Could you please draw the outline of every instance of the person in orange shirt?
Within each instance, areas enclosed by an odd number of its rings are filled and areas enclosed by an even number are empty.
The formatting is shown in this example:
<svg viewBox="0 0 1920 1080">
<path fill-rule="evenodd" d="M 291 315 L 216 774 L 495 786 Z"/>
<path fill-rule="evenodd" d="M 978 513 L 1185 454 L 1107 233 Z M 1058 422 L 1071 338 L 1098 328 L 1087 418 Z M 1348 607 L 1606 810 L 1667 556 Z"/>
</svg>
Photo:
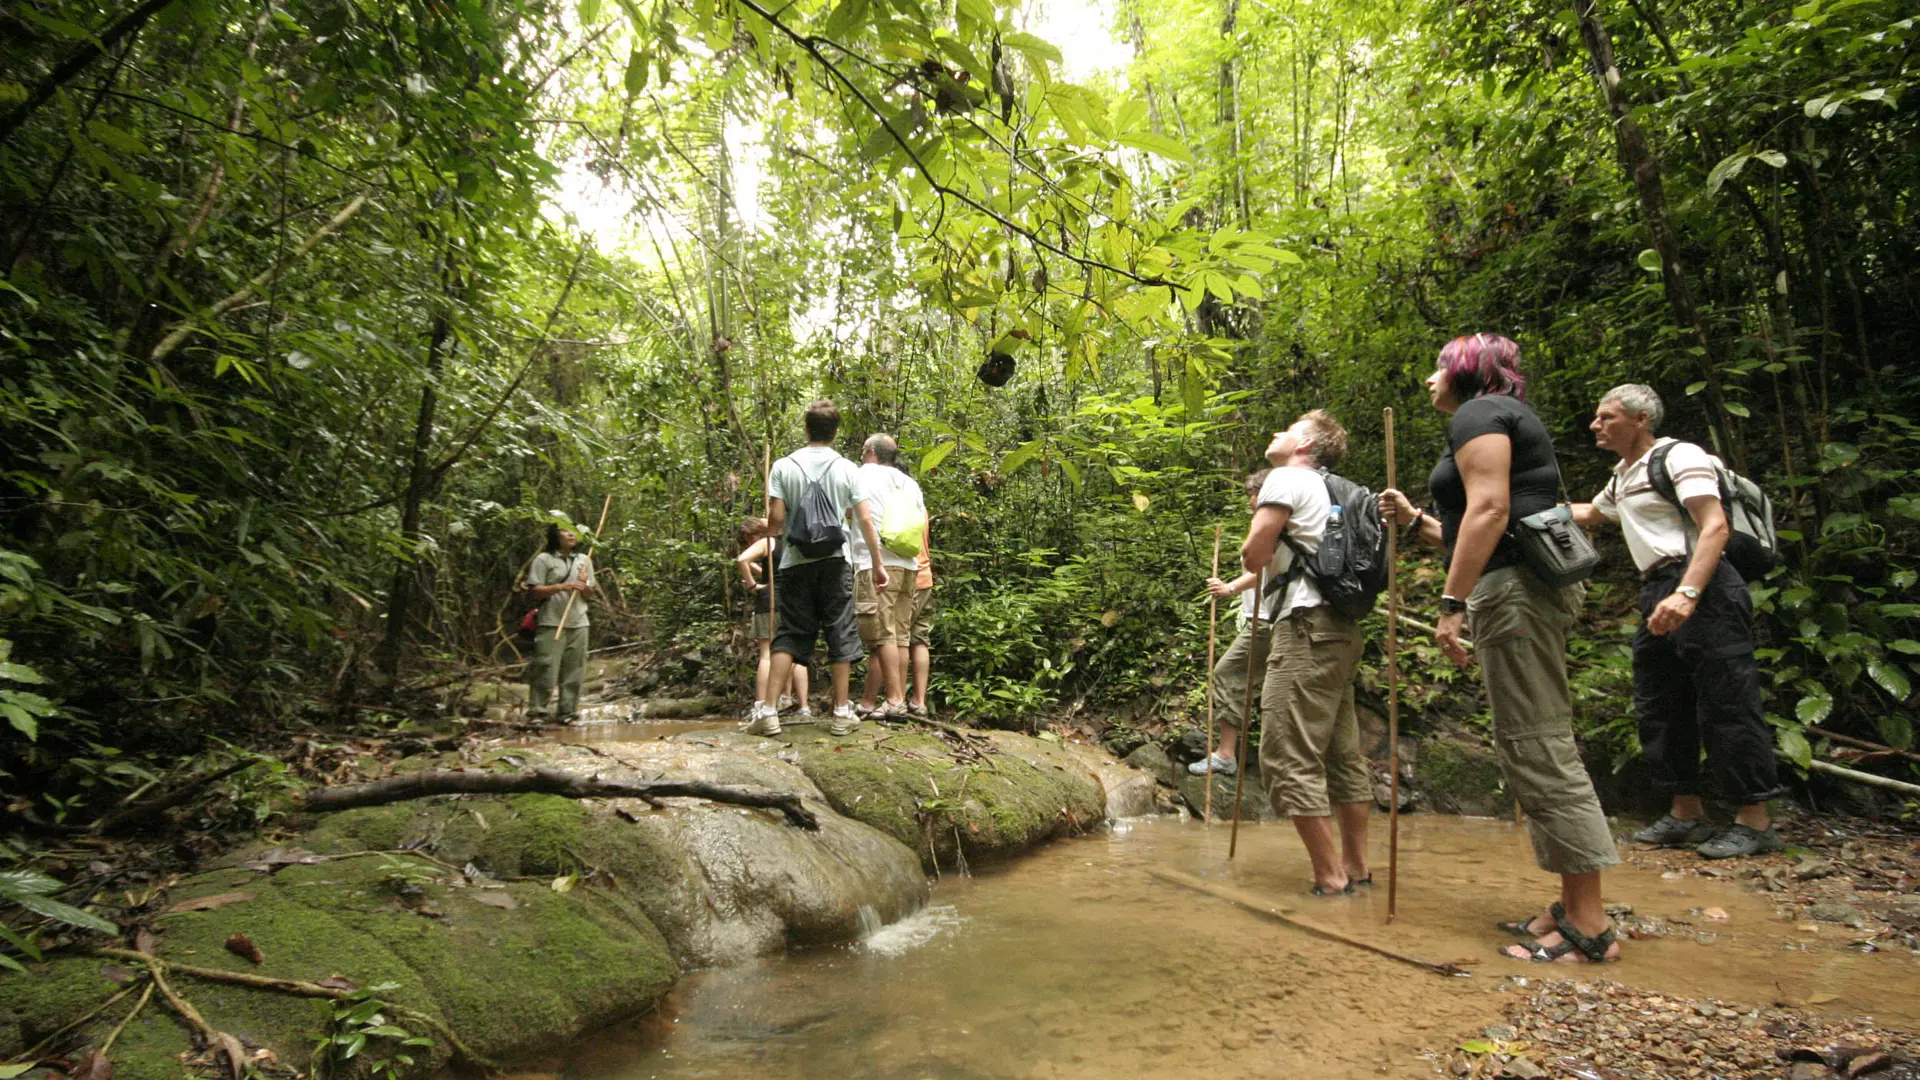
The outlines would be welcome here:
<svg viewBox="0 0 1920 1080">
<path fill-rule="evenodd" d="M 930 652 L 934 581 L 930 558 L 930 520 L 923 530 L 922 547 L 917 559 L 917 570 L 910 638 L 910 660 L 912 675 L 912 691 L 908 707 L 910 715 L 917 718 L 926 718 L 931 715 L 926 701 L 930 676 Z"/>
</svg>

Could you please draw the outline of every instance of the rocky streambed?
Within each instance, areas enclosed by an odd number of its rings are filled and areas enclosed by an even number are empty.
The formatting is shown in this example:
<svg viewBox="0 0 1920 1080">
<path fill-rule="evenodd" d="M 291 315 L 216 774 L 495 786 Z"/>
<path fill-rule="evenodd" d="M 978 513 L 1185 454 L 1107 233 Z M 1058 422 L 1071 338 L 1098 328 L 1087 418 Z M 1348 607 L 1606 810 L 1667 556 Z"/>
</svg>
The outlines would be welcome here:
<svg viewBox="0 0 1920 1080">
<path fill-rule="evenodd" d="M 112 1075 L 122 1080 L 173 1080 L 188 1066 L 240 1076 L 243 1065 L 265 1074 L 308 1073 L 318 1046 L 344 1036 L 329 1053 L 359 1069 L 405 1054 L 399 1073 L 421 1073 L 463 1058 L 495 1063 L 547 1050 L 655 1004 L 684 972 L 802 947 L 848 941 L 919 910 L 929 895 L 929 875 L 1009 857 L 1051 840 L 1155 808 L 1155 779 L 1094 748 L 1002 732 L 869 726 L 846 739 L 795 726 L 780 740 L 747 737 L 720 726 L 647 741 L 481 746 L 405 760 L 399 768 L 553 769 L 616 780 L 684 779 L 797 795 L 821 823 L 817 832 L 791 826 L 780 813 L 679 798 L 578 800 L 547 795 L 439 797 L 291 820 L 276 836 L 145 894 L 126 897 L 134 950 L 68 951 L 0 980 L 0 1051 L 8 1060 L 111 1043 Z M 433 1044 L 405 1045 L 398 1031 Z"/>
</svg>

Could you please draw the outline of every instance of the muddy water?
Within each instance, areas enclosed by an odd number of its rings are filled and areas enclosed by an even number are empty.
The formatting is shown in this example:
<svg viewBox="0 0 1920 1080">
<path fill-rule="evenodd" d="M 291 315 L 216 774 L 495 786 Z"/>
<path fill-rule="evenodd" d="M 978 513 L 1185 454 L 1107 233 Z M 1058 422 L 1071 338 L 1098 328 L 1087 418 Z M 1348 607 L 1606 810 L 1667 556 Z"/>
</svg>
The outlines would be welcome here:
<svg viewBox="0 0 1920 1080">
<path fill-rule="evenodd" d="M 1306 897 L 1305 858 L 1290 826 L 1243 827 L 1237 860 L 1227 864 L 1227 829 L 1165 819 L 1122 824 L 1113 832 L 1055 844 L 1002 869 L 939 884 L 929 909 L 856 945 L 691 974 L 656 1018 L 588 1041 L 565 1066 L 569 1080 L 745 1077 L 859 1080 L 1134 1076 L 1179 1073 L 1226 1077 L 1353 1077 L 1433 1075 L 1417 1051 L 1496 1020 L 1510 975 L 1539 976 L 1550 969 L 1495 956 L 1504 939 L 1487 924 L 1545 904 L 1556 882 L 1532 868 L 1524 832 L 1504 823 L 1419 816 L 1403 822 L 1399 920 L 1384 927 L 1384 820 L 1375 833 L 1381 890 L 1349 900 Z M 1689 921 L 1702 936 L 1628 942 L 1627 962 L 1600 969 L 1603 976 L 1667 992 L 1758 1003 L 1786 997 L 1904 1024 L 1920 1023 L 1920 964 L 1912 958 L 1847 952 L 1842 930 L 1818 936 L 1798 930 L 1764 899 L 1721 881 L 1677 880 L 1629 869 L 1609 875 L 1608 901 L 1633 905 L 1637 914 Z M 1262 894 L 1329 927 L 1426 960 L 1475 960 L 1471 978 L 1442 978 L 1311 936 L 1147 874 L 1155 866 L 1170 867 Z M 1695 913 L 1706 906 L 1724 910 L 1724 921 Z M 1555 975 L 1589 972 L 1562 964 Z"/>
</svg>

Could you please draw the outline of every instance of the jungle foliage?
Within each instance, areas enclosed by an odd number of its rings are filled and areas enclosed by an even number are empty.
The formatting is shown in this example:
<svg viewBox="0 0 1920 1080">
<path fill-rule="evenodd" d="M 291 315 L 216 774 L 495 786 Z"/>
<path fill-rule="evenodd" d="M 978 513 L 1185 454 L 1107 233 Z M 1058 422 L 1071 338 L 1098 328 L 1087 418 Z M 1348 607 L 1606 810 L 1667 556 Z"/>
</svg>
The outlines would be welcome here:
<svg viewBox="0 0 1920 1080">
<path fill-rule="evenodd" d="M 798 411 L 818 393 L 841 402 L 849 450 L 872 429 L 899 433 L 935 514 L 939 695 L 968 716 L 1017 724 L 1061 705 L 1186 710 L 1195 699 L 1207 636 L 1201 592 L 1216 523 L 1243 525 L 1238 481 L 1276 425 L 1325 404 L 1354 428 L 1351 475 L 1380 482 L 1382 406 L 1398 409 L 1402 482 L 1417 490 L 1443 430 L 1417 391 L 1440 343 L 1476 329 L 1516 336 L 1576 493 L 1596 489 L 1609 468 L 1583 429 L 1599 391 L 1622 380 L 1653 382 L 1670 401 L 1670 431 L 1708 443 L 1775 493 L 1790 531 L 1789 566 L 1756 585 L 1781 748 L 1804 761 L 1814 723 L 1905 747 L 1912 743 L 1920 451 L 1920 239 L 1915 17 L 1898 1 L 1538 0 L 1122 0 L 1108 29 L 1134 50 L 1126 71 L 1079 73 L 1029 10 L 991 0 L 397 0 L 149 0 L 134 6 L 29 0 L 0 13 L 0 478 L 0 760 L 17 814 L 83 821 L 157 783 L 156 766 L 321 717 L 372 723 L 363 706 L 424 670 L 511 658 L 511 582 L 552 512 L 587 521 L 610 491 L 600 638 L 710 639 L 739 612 L 725 557 L 735 522 L 760 507 L 763 458 L 800 442 Z M 1605 589 L 1576 655 L 1585 724 L 1632 744 L 1620 706 L 1630 588 Z M 1444 708 L 1463 678 L 1417 644 L 1415 702 Z M 989 355 L 1014 368 L 1002 389 L 974 377 Z M 1409 563 L 1412 603 L 1430 602 L 1437 580 Z"/>
</svg>

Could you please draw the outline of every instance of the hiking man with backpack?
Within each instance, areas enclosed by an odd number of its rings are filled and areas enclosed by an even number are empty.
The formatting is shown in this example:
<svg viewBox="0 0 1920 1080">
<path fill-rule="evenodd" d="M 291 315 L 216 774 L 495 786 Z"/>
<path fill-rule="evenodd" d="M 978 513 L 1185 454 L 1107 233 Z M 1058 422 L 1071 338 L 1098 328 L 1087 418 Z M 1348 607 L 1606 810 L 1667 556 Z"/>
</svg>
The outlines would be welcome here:
<svg viewBox="0 0 1920 1080">
<path fill-rule="evenodd" d="M 1750 483 L 1732 475 L 1699 445 L 1655 435 L 1665 409 L 1649 385 L 1625 384 L 1606 392 L 1590 425 L 1599 448 L 1619 455 L 1613 476 L 1592 503 L 1572 507 L 1576 522 L 1591 529 L 1608 520 L 1619 522 L 1644 583 L 1638 598 L 1643 621 L 1633 640 L 1634 704 L 1643 750 L 1658 786 L 1671 795 L 1670 812 L 1633 839 L 1666 847 L 1690 846 L 1710 860 L 1780 851 L 1783 844 L 1770 822 L 1767 801 L 1785 792 L 1778 780 L 1772 734 L 1765 720 L 1745 572 L 1756 577 L 1772 567 L 1771 507 Z M 1704 808 L 1700 760 L 1703 743 L 1709 768 L 1723 795 L 1740 806 L 1733 824 L 1715 827 Z"/>
<path fill-rule="evenodd" d="M 772 646 L 771 687 L 783 687 L 794 664 L 809 664 L 817 636 L 825 635 L 832 674 L 834 705 L 827 731 L 836 737 L 850 734 L 859 723 L 849 700 L 850 664 L 865 654 L 855 625 L 847 525 L 849 513 L 866 544 L 874 588 L 886 591 L 891 579 L 879 556 L 881 546 L 856 467 L 832 448 L 840 423 L 840 411 L 830 399 L 815 400 L 804 413 L 808 445 L 776 462 L 770 476 L 768 534 L 785 535 L 787 542 L 778 567 L 777 623 Z M 773 736 L 781 731 L 776 708 L 761 701 L 754 708 L 746 730 L 751 734 Z"/>
<path fill-rule="evenodd" d="M 898 468 L 898 446 L 893 436 L 876 432 L 865 441 L 858 473 L 880 541 L 878 560 L 890 570 L 885 588 L 875 587 L 871 570 L 862 567 L 874 559 L 861 534 L 852 536 L 852 561 L 855 568 L 854 600 L 857 629 L 869 655 L 867 676 L 857 714 L 879 720 L 898 720 L 909 715 L 906 693 L 920 549 L 927 526 L 927 512 L 919 484 Z M 876 695 L 884 683 L 885 703 L 876 707 Z"/>
<path fill-rule="evenodd" d="M 1357 620 L 1372 606 L 1380 541 L 1379 510 L 1371 492 L 1326 471 L 1339 462 L 1347 447 L 1347 432 L 1327 410 L 1313 410 L 1274 437 L 1265 454 L 1274 467 L 1262 487 L 1240 558 L 1247 573 L 1266 575 L 1278 597 L 1262 694 L 1261 771 L 1274 812 L 1291 818 L 1310 855 L 1315 896 L 1352 895 L 1357 885 L 1371 885 L 1366 843 L 1373 782 L 1360 748 L 1352 685 L 1364 647 Z"/>
</svg>

